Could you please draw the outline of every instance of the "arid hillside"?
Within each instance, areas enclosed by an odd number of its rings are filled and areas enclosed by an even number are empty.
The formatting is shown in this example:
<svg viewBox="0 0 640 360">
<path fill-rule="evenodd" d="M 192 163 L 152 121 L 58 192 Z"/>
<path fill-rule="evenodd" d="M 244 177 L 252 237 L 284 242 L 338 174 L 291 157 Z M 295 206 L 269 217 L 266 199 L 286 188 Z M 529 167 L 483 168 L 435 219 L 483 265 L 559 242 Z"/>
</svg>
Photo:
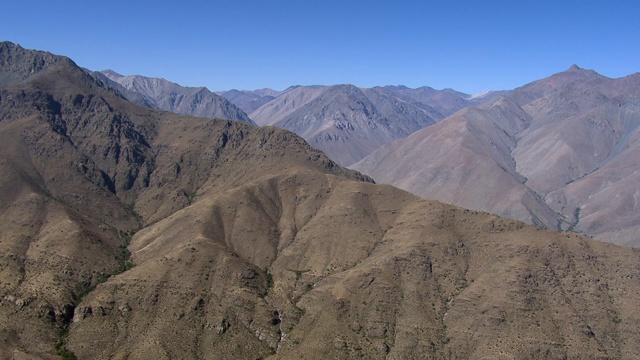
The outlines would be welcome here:
<svg viewBox="0 0 640 360">
<path fill-rule="evenodd" d="M 321 171 L 363 179 L 360 175 L 337 166 L 294 134 L 274 128 L 258 129 L 240 122 L 211 120 L 186 117 L 136 106 L 109 90 L 66 58 L 24 49 L 7 42 L 0 44 L 0 181 L 2 235 L 2 298 L 25 309 L 17 313 L 14 307 L 1 307 L 7 342 L 30 353 L 50 353 L 59 331 L 64 330 L 80 297 L 108 275 L 128 267 L 126 246 L 132 233 L 146 224 L 155 222 L 190 204 L 203 186 L 217 192 L 250 181 L 259 173 L 267 171 L 285 171 L 287 167 L 315 168 Z"/>
<path fill-rule="evenodd" d="M 181 116 L 136 106 L 91 77 L 67 58 L 25 49 L 7 42 L 0 44 L 0 248 L 0 357 L 21 359 L 69 357 L 84 359 L 148 359 L 267 358 L 278 359 L 371 358 L 375 359 L 440 358 L 612 358 L 633 359 L 640 356 L 640 281 L 640 252 L 570 234 L 538 229 L 520 222 L 423 199 L 388 185 L 377 185 L 361 174 L 338 166 L 293 133 L 273 127 L 256 128 L 243 123 Z"/>
<path fill-rule="evenodd" d="M 640 76 L 636 74 L 617 79 L 611 79 L 574 65 L 568 70 L 529 84 L 476 106 L 463 109 L 437 124 L 414 133 L 406 138 L 383 147 L 351 167 L 372 176 L 376 181 L 391 184 L 427 198 L 436 199 L 468 208 L 486 211 L 553 229 L 576 231 L 606 241 L 629 246 L 640 246 L 638 234 L 640 223 L 637 199 L 640 189 L 638 151 L 640 131 Z"/>
<path fill-rule="evenodd" d="M 638 331 L 638 251 L 616 247 L 570 234 L 541 230 L 524 224 L 421 199 L 391 187 L 364 183 L 311 171 L 303 171 L 265 177 L 222 194 L 210 194 L 181 211 L 135 234 L 130 247 L 136 267 L 98 286 L 78 304 L 69 338 L 69 348 L 81 357 L 98 358 L 122 357 L 143 358 L 151 354 L 160 358 L 205 358 L 210 354 L 222 354 L 228 358 L 272 357 L 280 359 L 319 358 L 496 358 L 513 356 L 523 358 L 634 358 L 640 350 L 634 340 Z"/>
</svg>

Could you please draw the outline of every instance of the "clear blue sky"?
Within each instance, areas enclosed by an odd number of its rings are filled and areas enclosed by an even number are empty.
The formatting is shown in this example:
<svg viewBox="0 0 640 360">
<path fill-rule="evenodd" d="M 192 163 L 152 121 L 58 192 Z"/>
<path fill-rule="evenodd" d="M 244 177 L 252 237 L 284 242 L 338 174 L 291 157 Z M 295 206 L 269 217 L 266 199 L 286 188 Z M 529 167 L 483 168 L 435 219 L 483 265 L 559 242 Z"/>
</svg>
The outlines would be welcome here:
<svg viewBox="0 0 640 360">
<path fill-rule="evenodd" d="M 439 89 L 447 87 L 469 93 L 513 88 L 566 69 L 574 63 L 610 77 L 619 77 L 640 71 L 640 1 L 589 1 L 540 0 L 470 1 L 442 0 L 436 1 L 260 0 L 160 1 L 135 0 L 93 1 L 58 1 L 6 0 L 0 15 L 0 40 L 8 40 L 26 47 L 68 56 L 81 66 L 94 70 L 112 69 L 126 75 L 135 74 L 164 78 L 188 86 L 206 86 L 212 90 L 272 88 L 281 90 L 291 85 L 351 83 L 363 87 L 382 85 L 430 86 Z"/>
</svg>

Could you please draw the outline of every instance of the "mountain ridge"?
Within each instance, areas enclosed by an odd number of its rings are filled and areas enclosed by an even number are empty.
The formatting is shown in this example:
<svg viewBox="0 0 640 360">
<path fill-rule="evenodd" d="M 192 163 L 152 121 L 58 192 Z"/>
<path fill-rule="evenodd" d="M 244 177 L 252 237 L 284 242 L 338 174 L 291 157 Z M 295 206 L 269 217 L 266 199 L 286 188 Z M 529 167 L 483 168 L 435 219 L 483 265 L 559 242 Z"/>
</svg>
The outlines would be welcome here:
<svg viewBox="0 0 640 360">
<path fill-rule="evenodd" d="M 95 73 L 97 77 L 101 75 L 119 85 L 126 90 L 125 94 L 135 94 L 128 97 L 131 101 L 140 105 L 169 111 L 184 115 L 191 115 L 209 118 L 217 118 L 242 121 L 252 125 L 256 125 L 245 112 L 224 98 L 210 91 L 205 87 L 185 87 L 162 78 L 147 77 L 139 75 L 124 76 L 112 70 L 105 70 Z"/>
</svg>

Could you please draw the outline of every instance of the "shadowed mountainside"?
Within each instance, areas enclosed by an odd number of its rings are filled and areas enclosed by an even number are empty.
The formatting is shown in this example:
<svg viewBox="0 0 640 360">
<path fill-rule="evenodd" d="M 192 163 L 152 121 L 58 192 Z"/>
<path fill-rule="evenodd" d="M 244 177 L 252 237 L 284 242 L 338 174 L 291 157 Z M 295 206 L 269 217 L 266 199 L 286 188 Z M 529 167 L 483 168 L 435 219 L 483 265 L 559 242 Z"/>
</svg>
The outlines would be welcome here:
<svg viewBox="0 0 640 360">
<path fill-rule="evenodd" d="M 0 42 L 0 192 L 1 256 L 0 356 L 8 358 L 48 358 L 73 352 L 78 358 L 184 358 L 383 358 L 638 358 L 640 313 L 640 252 L 568 234 L 538 229 L 519 222 L 422 199 L 390 186 L 373 184 L 360 174 L 339 167 L 294 134 L 273 127 L 257 128 L 238 122 L 180 116 L 133 105 L 85 73 L 69 59 Z"/>
<path fill-rule="evenodd" d="M 618 79 L 609 79 L 594 72 L 573 66 L 569 70 L 518 88 L 506 95 L 489 100 L 480 105 L 457 112 L 435 126 L 421 130 L 404 139 L 381 148 L 352 167 L 368 174 L 378 181 L 395 185 L 424 197 L 437 199 L 473 209 L 488 211 L 554 229 L 572 230 L 620 244 L 639 246 L 640 240 L 637 236 L 640 217 L 636 203 L 639 188 L 637 152 L 640 120 L 640 77 L 636 74 Z"/>
</svg>

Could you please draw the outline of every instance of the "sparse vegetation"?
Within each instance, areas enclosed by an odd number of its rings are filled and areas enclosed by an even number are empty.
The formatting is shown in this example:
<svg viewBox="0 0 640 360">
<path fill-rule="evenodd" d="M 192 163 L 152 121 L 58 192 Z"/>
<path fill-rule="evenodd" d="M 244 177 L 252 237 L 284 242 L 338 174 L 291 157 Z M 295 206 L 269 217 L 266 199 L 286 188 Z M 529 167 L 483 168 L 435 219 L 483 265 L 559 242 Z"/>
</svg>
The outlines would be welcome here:
<svg viewBox="0 0 640 360">
<path fill-rule="evenodd" d="M 189 191 L 185 189 L 182 189 L 182 191 L 187 199 L 189 205 L 191 205 L 195 199 L 196 195 L 196 192 L 194 191 Z"/>
<path fill-rule="evenodd" d="M 71 351 L 67 349 L 64 343 L 57 342 L 56 345 L 56 351 L 58 355 L 60 355 L 63 360 L 77 360 L 77 358 L 75 354 Z"/>
<path fill-rule="evenodd" d="M 266 297 L 273 286 L 274 284 L 273 276 L 269 271 L 268 269 L 264 269 L 263 273 L 266 279 L 266 285 L 262 294 L 259 295 L 262 297 Z"/>
<path fill-rule="evenodd" d="M 575 221 L 568 227 L 567 231 L 572 232 L 580 221 L 580 211 L 581 211 L 580 207 L 576 207 L 574 211 L 574 215 Z"/>
<path fill-rule="evenodd" d="M 137 232 L 134 230 L 123 232 L 122 230 L 119 234 L 123 242 L 119 247 L 119 254 L 115 257 L 119 264 L 117 271 L 112 275 L 117 275 L 130 269 L 134 266 L 131 260 L 131 252 L 127 249 L 130 244 L 133 235 Z"/>
<path fill-rule="evenodd" d="M 306 283 L 305 286 L 305 291 L 307 292 L 313 289 L 313 284 L 311 283 Z"/>
<path fill-rule="evenodd" d="M 305 270 L 287 269 L 290 271 L 294 273 L 295 275 L 296 280 L 300 280 L 301 279 L 303 274 L 310 271 L 311 270 Z"/>
</svg>

